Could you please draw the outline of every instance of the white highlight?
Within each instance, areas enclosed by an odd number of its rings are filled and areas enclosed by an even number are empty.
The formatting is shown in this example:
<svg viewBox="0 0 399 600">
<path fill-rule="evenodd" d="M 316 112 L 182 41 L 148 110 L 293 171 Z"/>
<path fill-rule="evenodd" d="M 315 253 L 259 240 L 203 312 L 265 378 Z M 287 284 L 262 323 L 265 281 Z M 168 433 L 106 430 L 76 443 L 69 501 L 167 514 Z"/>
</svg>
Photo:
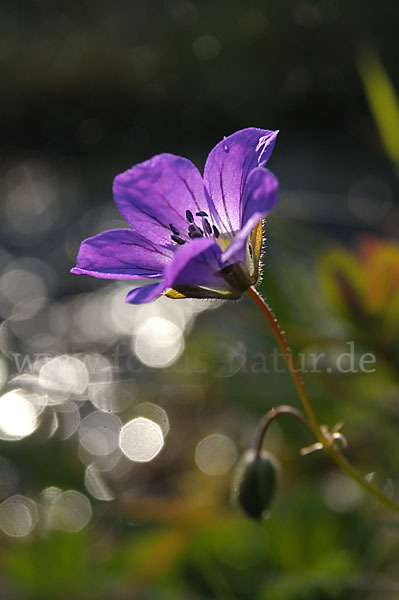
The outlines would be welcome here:
<svg viewBox="0 0 399 600">
<path fill-rule="evenodd" d="M 352 510 L 361 503 L 364 493 L 361 487 L 351 479 L 340 473 L 330 473 L 322 482 L 321 490 L 324 501 L 329 508 L 336 512 L 344 512 Z"/>
<path fill-rule="evenodd" d="M 155 458 L 162 448 L 164 444 L 164 439 L 161 427 L 157 424 L 149 419 L 142 417 L 137 417 L 124 425 L 120 433 L 119 445 L 122 451 L 130 460 L 137 462 L 147 462 Z"/>
<path fill-rule="evenodd" d="M 237 457 L 237 451 L 234 442 L 229 438 L 220 434 L 211 434 L 199 442 L 196 448 L 195 455 L 195 460 L 199 468 L 208 475 L 221 475 L 227 472 L 233 465 L 236 461 Z"/>
<path fill-rule="evenodd" d="M 62 403 L 57 405 L 55 408 L 56 417 L 58 422 L 56 436 L 58 439 L 65 440 L 71 437 L 78 429 L 81 419 L 79 410 L 75 402 L 67 400 Z"/>
<path fill-rule="evenodd" d="M 109 455 L 118 447 L 119 439 L 119 435 L 122 424 L 119 418 L 115 415 L 99 411 L 95 411 L 84 418 L 81 423 L 79 433 L 80 443 L 87 451 L 93 455 Z"/>
<path fill-rule="evenodd" d="M 45 390 L 65 395 L 71 394 L 76 395 L 81 395 L 86 391 L 89 381 L 88 371 L 84 363 L 78 359 L 72 356 L 62 355 L 49 360 L 42 366 L 39 376 L 39 385 Z"/>
<path fill-rule="evenodd" d="M 184 340 L 182 328 L 169 320 L 161 317 L 150 317 L 144 321 L 137 331 L 134 341 L 134 352 L 141 362 L 150 367 L 159 368 L 164 368 L 169 366 L 175 362 L 180 356 L 184 348 Z"/>
<path fill-rule="evenodd" d="M 6 384 L 8 377 L 8 371 L 6 363 L 6 362 L 0 355 L 0 390 Z"/>
<path fill-rule="evenodd" d="M 38 511 L 35 502 L 29 498 L 21 495 L 14 495 L 3 502 L 0 506 L 0 527 L 5 534 L 11 537 L 25 537 L 31 533 L 38 521 Z"/>
<path fill-rule="evenodd" d="M 84 494 L 74 490 L 70 490 L 63 492 L 58 488 L 52 487 L 42 491 L 42 496 L 46 509 L 46 529 L 60 530 L 70 532 L 77 532 L 83 529 L 88 523 L 92 516 L 92 510 L 90 502 Z"/>
<path fill-rule="evenodd" d="M 105 481 L 101 473 L 93 463 L 86 468 L 84 479 L 85 484 L 86 488 L 91 495 L 98 500 L 105 501 L 111 501 L 115 498 L 111 490 Z"/>
<path fill-rule="evenodd" d="M 139 417 L 143 417 L 157 424 L 161 428 L 164 439 L 170 430 L 170 426 L 168 416 L 165 410 L 159 406 L 153 403 L 149 402 L 145 402 L 138 405 L 134 408 L 134 416 Z"/>
<path fill-rule="evenodd" d="M 36 429 L 38 425 L 37 414 L 34 404 L 30 401 L 29 396 L 25 394 L 23 390 L 12 390 L 0 397 L 0 439 L 7 440 L 19 440 L 32 434 Z"/>
</svg>

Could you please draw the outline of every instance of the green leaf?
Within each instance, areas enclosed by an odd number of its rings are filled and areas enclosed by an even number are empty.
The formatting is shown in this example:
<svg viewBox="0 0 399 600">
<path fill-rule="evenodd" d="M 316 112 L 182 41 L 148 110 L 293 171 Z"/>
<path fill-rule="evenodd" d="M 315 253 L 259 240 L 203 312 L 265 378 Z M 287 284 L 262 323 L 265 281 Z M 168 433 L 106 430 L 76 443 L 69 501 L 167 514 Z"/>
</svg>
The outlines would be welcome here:
<svg viewBox="0 0 399 600">
<path fill-rule="evenodd" d="M 358 59 L 358 66 L 360 74 L 369 105 L 378 129 L 386 152 L 397 168 L 399 168 L 399 102 L 397 94 L 387 73 L 376 52 L 369 49 L 361 53 Z"/>
</svg>

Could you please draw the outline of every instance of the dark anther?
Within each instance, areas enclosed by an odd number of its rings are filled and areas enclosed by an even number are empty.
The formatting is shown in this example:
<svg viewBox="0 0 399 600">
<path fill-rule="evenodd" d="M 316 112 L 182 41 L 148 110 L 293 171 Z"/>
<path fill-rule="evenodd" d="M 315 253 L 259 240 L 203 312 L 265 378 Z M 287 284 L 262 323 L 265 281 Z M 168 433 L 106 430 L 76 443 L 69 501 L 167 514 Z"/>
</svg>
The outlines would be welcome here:
<svg viewBox="0 0 399 600">
<path fill-rule="evenodd" d="M 193 224 L 190 224 L 188 228 L 188 232 L 189 236 L 194 233 L 198 234 L 197 237 L 202 237 L 203 235 L 203 231 L 197 225 Z"/>
<path fill-rule="evenodd" d="M 192 212 L 190 210 L 186 210 L 186 218 L 189 223 L 193 223 L 194 222 L 194 218 Z"/>
<path fill-rule="evenodd" d="M 203 223 L 206 233 L 211 234 L 212 232 L 212 228 L 209 222 L 205 217 Z"/>
<path fill-rule="evenodd" d="M 196 216 L 203 217 L 208 217 L 207 213 L 204 211 L 198 211 L 200 212 L 196 212 Z"/>
<path fill-rule="evenodd" d="M 194 231 L 190 231 L 188 234 L 191 239 L 198 238 L 199 238 L 203 237 L 202 233 L 201 233 L 197 230 L 192 230 Z"/>
<path fill-rule="evenodd" d="M 174 234 L 179 237 L 180 233 L 177 229 L 177 228 L 172 225 L 174 224 L 169 224 L 169 227 L 173 234 Z"/>
<path fill-rule="evenodd" d="M 185 244 L 185 241 L 180 237 L 176 235 L 171 235 L 171 239 L 178 244 L 182 245 Z"/>
<path fill-rule="evenodd" d="M 213 227 L 213 232 L 215 237 L 218 238 L 220 234 L 218 229 L 214 224 Z"/>
<path fill-rule="evenodd" d="M 201 228 L 194 224 L 190 224 L 188 228 L 188 234 L 190 238 L 197 237 L 201 237 L 203 236 L 203 232 Z"/>
<path fill-rule="evenodd" d="M 250 244 L 248 247 L 249 253 L 252 259 L 253 256 L 253 252 L 252 247 Z"/>
</svg>

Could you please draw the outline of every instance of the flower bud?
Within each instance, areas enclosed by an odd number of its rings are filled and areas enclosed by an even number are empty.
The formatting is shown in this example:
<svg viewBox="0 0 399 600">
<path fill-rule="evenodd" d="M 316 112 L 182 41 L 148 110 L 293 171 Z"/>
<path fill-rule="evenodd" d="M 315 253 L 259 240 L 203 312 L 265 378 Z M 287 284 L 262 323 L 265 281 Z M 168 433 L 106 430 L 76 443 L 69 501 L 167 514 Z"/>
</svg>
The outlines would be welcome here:
<svg viewBox="0 0 399 600">
<path fill-rule="evenodd" d="M 275 458 L 266 452 L 262 452 L 257 458 L 253 450 L 249 450 L 244 455 L 237 468 L 233 485 L 233 499 L 240 507 L 246 515 L 257 520 L 265 517 L 273 501 L 279 478 L 279 466 Z"/>
</svg>

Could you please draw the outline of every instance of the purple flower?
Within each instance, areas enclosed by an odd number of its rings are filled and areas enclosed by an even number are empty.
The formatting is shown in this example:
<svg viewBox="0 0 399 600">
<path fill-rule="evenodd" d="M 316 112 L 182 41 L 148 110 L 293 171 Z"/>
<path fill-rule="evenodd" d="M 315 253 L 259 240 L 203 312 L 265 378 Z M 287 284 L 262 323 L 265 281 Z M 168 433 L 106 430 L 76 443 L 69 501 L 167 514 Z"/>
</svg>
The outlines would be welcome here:
<svg viewBox="0 0 399 600">
<path fill-rule="evenodd" d="M 74 273 L 109 279 L 161 280 L 132 290 L 127 294 L 126 301 L 135 304 L 149 302 L 164 294 L 173 298 L 209 298 L 238 299 L 258 278 L 260 257 L 262 245 L 262 220 L 271 210 L 277 201 L 278 182 L 275 176 L 264 167 L 272 152 L 278 132 L 248 127 L 227 137 L 213 148 L 206 161 L 203 179 L 195 166 L 187 159 L 170 154 L 161 154 L 133 167 L 115 178 L 113 187 L 114 197 L 121 214 L 133 229 L 119 229 L 106 231 L 84 241 L 81 245 Z"/>
</svg>

